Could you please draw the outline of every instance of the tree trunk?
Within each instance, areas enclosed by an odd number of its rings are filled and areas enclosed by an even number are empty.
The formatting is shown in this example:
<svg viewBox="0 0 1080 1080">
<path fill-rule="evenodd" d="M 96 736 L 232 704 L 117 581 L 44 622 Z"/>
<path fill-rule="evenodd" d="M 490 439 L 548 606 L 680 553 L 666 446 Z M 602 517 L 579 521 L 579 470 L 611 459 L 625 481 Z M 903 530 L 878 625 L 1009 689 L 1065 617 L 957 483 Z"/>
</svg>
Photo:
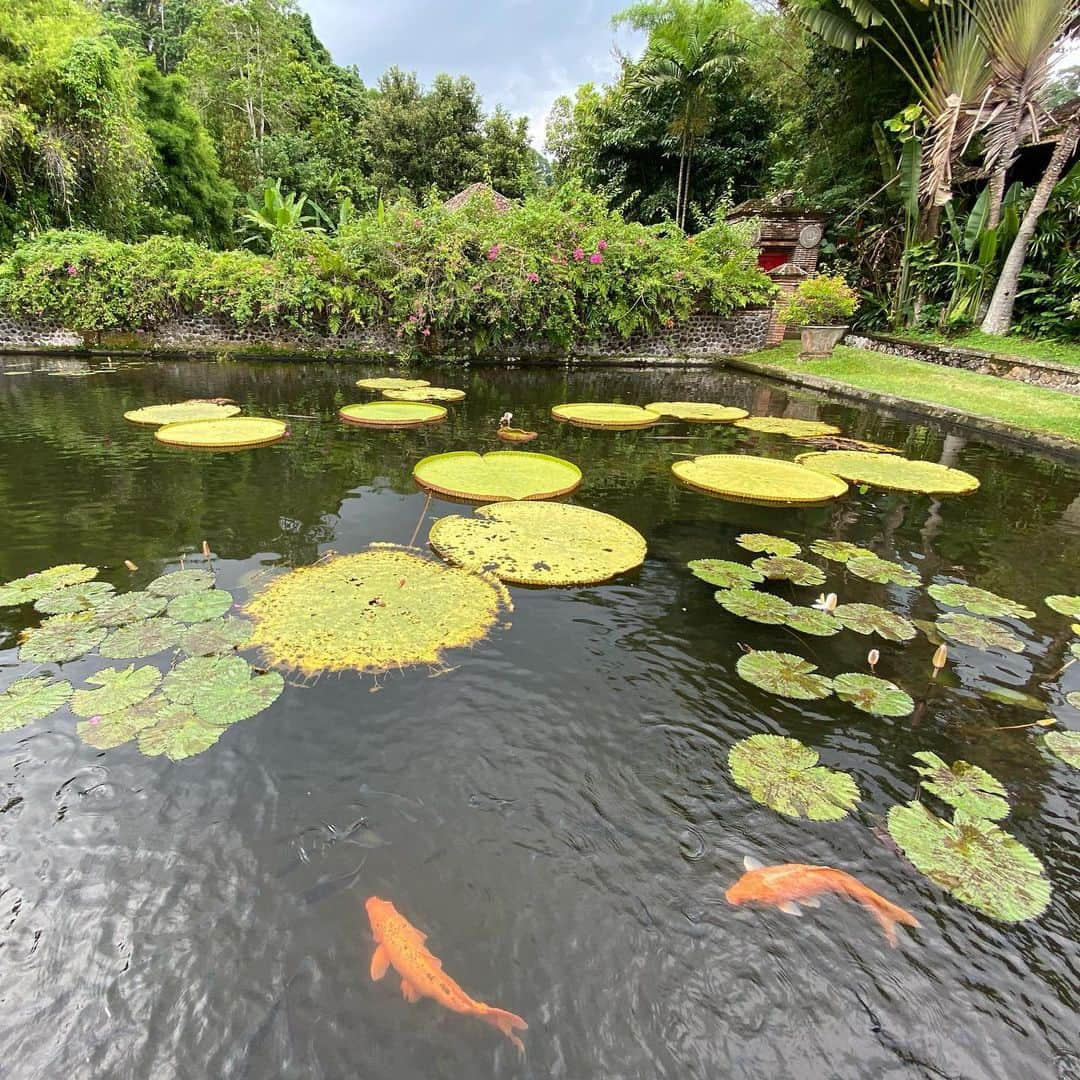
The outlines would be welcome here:
<svg viewBox="0 0 1080 1080">
<path fill-rule="evenodd" d="M 684 183 L 683 203 L 682 210 L 682 217 L 679 224 L 681 228 L 685 231 L 686 219 L 690 186 L 690 179 L 693 150 L 693 142 L 692 137 L 688 142 Z"/>
<path fill-rule="evenodd" d="M 683 178 L 685 166 L 685 157 L 686 143 L 684 134 L 680 143 L 679 154 L 679 169 L 677 185 L 675 215 L 675 220 L 677 224 L 680 219 L 683 182 Z"/>
<path fill-rule="evenodd" d="M 981 330 L 988 334 L 1005 335 L 1011 327 L 1014 305 L 1028 246 L 1034 234 L 1038 221 L 1080 138 L 1080 119 L 1074 119 L 1063 131 L 1056 144 L 1048 166 L 1038 185 L 1009 251 L 994 290 Z"/>
<path fill-rule="evenodd" d="M 1007 171 L 1008 166 L 1003 163 L 996 166 L 991 174 L 988 183 L 988 200 L 987 217 L 983 228 L 994 228 L 1000 223 L 1002 204 L 1004 196 Z"/>
</svg>

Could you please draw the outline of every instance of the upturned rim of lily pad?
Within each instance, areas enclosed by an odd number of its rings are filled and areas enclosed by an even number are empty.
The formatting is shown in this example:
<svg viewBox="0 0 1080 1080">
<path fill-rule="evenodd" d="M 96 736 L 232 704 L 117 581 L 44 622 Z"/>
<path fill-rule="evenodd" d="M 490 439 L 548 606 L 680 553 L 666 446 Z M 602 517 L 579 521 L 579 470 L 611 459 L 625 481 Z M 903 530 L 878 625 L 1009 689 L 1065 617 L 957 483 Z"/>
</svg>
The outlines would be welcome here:
<svg viewBox="0 0 1080 1080">
<path fill-rule="evenodd" d="M 840 478 L 805 468 L 792 462 L 750 455 L 728 454 L 711 454 L 673 463 L 671 469 L 676 478 L 690 487 L 731 501 L 773 506 L 820 505 L 834 501 L 847 493 L 848 485 Z"/>
<path fill-rule="evenodd" d="M 162 425 L 154 433 L 155 439 L 169 446 L 200 450 L 234 450 L 256 448 L 273 444 L 285 438 L 288 433 L 288 425 L 283 421 L 267 417 L 234 416 L 224 419 L 194 420 Z"/>
<path fill-rule="evenodd" d="M 658 414 L 640 406 L 617 403 L 590 403 L 565 403 L 552 407 L 551 414 L 554 419 L 579 427 L 596 429 L 629 430 L 650 427 L 660 422 L 662 417 Z"/>
<path fill-rule="evenodd" d="M 382 391 L 384 398 L 396 401 L 429 403 L 444 402 L 460 402 L 466 398 L 466 392 L 457 388 L 427 386 L 411 388 L 389 388 Z"/>
<path fill-rule="evenodd" d="M 397 401 L 382 399 L 364 403 L 347 405 L 339 409 L 339 418 L 352 425 L 370 428 L 409 428 L 442 422 L 448 415 L 447 408 L 432 403 Z"/>
</svg>

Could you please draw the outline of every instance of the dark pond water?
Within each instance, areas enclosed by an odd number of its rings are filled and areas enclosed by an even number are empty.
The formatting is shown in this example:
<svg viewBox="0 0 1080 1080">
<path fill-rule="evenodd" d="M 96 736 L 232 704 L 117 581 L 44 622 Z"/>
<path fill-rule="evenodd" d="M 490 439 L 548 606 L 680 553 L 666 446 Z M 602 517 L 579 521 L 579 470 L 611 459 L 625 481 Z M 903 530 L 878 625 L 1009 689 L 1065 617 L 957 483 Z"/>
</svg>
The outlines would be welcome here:
<svg viewBox="0 0 1080 1080">
<path fill-rule="evenodd" d="M 586 474 L 572 501 L 621 516 L 647 536 L 650 556 L 641 571 L 597 588 L 514 591 L 514 624 L 452 660 L 450 673 L 410 669 L 378 681 L 350 674 L 293 686 L 263 715 L 233 726 L 213 749 L 180 763 L 141 755 L 134 744 L 101 753 L 81 743 L 69 712 L 0 736 L 0 1071 L 8 1078 L 538 1078 L 1077 1078 L 1079 774 L 1041 750 L 1036 730 L 988 731 L 1040 716 L 985 696 L 1003 686 L 1039 696 L 1067 728 L 1080 725 L 1064 694 L 1080 688 L 1080 663 L 1063 672 L 1069 623 L 1041 605 L 1043 595 L 1080 589 L 1080 469 L 730 374 L 701 371 L 450 370 L 431 377 L 469 392 L 443 427 L 391 434 L 344 428 L 334 417 L 339 405 L 363 399 L 356 366 L 155 362 L 81 377 L 82 364 L 10 359 L 0 385 L 1 580 L 64 561 L 102 565 L 104 580 L 136 587 L 211 543 L 221 584 L 243 598 L 268 568 L 309 564 L 328 550 L 356 552 L 372 541 L 408 542 L 417 524 L 462 508 L 418 495 L 409 473 L 419 456 L 448 448 L 495 448 L 494 421 L 506 408 L 543 435 L 532 447 L 572 458 Z M 729 616 L 684 565 L 697 556 L 744 557 L 732 539 L 743 530 L 851 539 L 918 569 L 925 581 L 966 580 L 1036 607 L 1038 618 L 1014 624 L 1024 655 L 954 648 L 949 669 L 931 685 L 928 642 L 881 646 L 880 672 L 910 690 L 919 708 L 906 720 L 874 719 L 834 699 L 805 705 L 762 694 L 735 676 L 739 646 L 793 648 L 832 672 L 863 669 L 869 638 L 805 639 Z M 668 467 L 682 453 L 726 449 L 791 457 L 801 446 L 730 429 L 667 427 L 619 435 L 562 428 L 546 419 L 553 402 L 678 399 L 726 400 L 763 412 L 833 420 L 850 432 L 969 469 L 983 480 L 977 495 L 949 501 L 873 492 L 807 511 L 740 506 L 676 488 Z M 887 808 L 914 795 L 911 753 L 923 748 L 986 766 L 1007 785 L 1014 810 L 1005 825 L 1044 861 L 1055 895 L 1039 920 L 1005 927 L 957 903 L 878 839 Z M 836 823 L 794 822 L 758 804 L 730 781 L 725 756 L 733 741 L 755 732 L 791 734 L 819 750 L 824 764 L 851 771 L 864 794 L 859 813 Z M 369 980 L 371 938 L 362 903 L 372 893 L 395 901 L 466 990 L 528 1019 L 524 1062 L 495 1030 Z M 767 862 L 826 863 L 846 870 L 916 914 L 923 925 L 892 950 L 864 909 L 834 897 L 800 919 L 723 901 L 747 853 Z M 251 413 L 293 416 L 290 440 L 258 451 L 218 455 L 171 451 L 120 418 L 125 408 L 195 396 L 233 396 Z M 830 589 L 930 620 L 937 609 L 924 590 L 899 590 L 848 578 L 831 565 Z M 0 682 L 20 676 L 15 637 L 36 616 L 0 608 Z M 94 659 L 63 665 L 73 683 L 110 662 Z"/>
</svg>

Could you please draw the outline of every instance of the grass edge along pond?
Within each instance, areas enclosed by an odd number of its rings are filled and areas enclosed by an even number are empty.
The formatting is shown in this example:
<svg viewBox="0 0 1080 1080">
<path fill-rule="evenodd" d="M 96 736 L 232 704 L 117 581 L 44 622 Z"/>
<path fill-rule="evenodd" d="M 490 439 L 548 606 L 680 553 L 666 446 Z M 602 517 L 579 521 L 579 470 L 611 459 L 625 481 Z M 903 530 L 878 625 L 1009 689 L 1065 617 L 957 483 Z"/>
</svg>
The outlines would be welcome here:
<svg viewBox="0 0 1080 1080">
<path fill-rule="evenodd" d="M 738 357 L 736 362 L 754 365 L 759 369 L 772 369 L 810 375 L 867 391 L 891 394 L 918 404 L 947 407 L 962 413 L 994 420 L 1033 432 L 1053 435 L 1070 440 L 1080 448 L 1080 398 L 1065 393 L 1016 381 L 845 346 L 838 346 L 832 356 L 813 360 L 798 360 L 800 342 L 788 341 L 779 346 Z"/>
</svg>

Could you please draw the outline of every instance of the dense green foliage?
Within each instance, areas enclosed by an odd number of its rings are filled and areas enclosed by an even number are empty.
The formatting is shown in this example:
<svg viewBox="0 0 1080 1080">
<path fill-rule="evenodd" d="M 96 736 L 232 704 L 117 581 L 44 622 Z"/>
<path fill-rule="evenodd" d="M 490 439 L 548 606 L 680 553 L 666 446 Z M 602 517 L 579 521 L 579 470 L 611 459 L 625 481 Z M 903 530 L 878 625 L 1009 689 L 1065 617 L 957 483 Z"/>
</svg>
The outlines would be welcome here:
<svg viewBox="0 0 1080 1080">
<path fill-rule="evenodd" d="M 858 301 L 855 293 L 840 276 L 823 274 L 800 282 L 791 297 L 778 309 L 778 318 L 786 324 L 802 326 L 840 325 L 847 322 L 856 309 Z"/>
</svg>

